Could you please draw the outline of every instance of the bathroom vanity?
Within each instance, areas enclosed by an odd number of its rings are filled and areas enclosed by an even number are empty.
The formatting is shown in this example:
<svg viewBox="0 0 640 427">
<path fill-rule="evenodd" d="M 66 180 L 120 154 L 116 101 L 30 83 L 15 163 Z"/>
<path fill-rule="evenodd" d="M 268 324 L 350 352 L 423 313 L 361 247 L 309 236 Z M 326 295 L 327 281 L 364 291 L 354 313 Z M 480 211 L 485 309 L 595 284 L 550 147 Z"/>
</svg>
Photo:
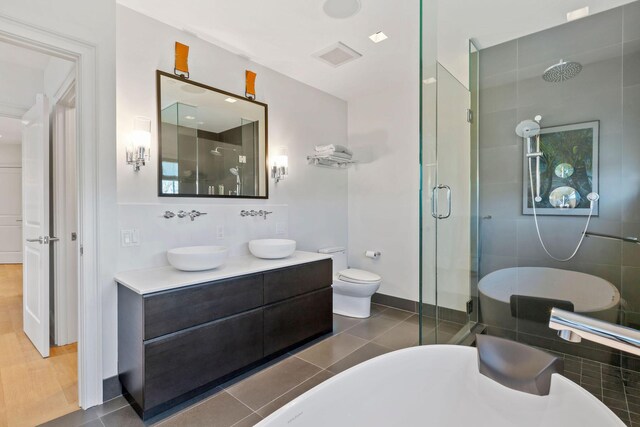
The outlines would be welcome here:
<svg viewBox="0 0 640 427">
<path fill-rule="evenodd" d="M 183 272 L 167 267 L 125 272 L 117 275 L 118 291 L 118 348 L 119 378 L 126 396 L 143 419 L 151 417 L 222 383 L 302 344 L 332 331 L 332 260 L 326 255 L 298 251 L 286 259 L 264 260 L 249 256 L 229 258 L 226 264 L 214 270 L 199 272 Z"/>
</svg>

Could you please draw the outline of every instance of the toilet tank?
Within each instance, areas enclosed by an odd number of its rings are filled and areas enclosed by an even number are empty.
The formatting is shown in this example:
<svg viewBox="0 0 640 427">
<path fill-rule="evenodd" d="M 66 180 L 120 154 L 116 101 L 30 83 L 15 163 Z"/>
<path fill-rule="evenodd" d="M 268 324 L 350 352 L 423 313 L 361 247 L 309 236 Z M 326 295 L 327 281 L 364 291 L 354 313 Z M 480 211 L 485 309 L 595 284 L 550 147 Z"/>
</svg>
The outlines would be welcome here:
<svg viewBox="0 0 640 427">
<path fill-rule="evenodd" d="M 346 248 L 342 247 L 332 247 L 328 248 L 323 248 L 318 250 L 319 253 L 328 254 L 332 255 L 333 271 L 334 276 L 338 272 L 344 270 L 348 268 L 347 259 Z"/>
</svg>

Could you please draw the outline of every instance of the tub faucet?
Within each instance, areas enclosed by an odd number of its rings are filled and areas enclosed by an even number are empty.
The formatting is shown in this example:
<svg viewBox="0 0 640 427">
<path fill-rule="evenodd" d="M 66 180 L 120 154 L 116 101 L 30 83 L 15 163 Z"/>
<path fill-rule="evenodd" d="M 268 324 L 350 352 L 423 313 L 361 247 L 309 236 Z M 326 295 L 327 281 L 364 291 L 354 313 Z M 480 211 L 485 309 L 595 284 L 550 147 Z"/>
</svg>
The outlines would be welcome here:
<svg viewBox="0 0 640 427">
<path fill-rule="evenodd" d="M 550 328 L 558 331 L 558 336 L 563 339 L 571 342 L 578 343 L 584 338 L 584 339 L 640 356 L 640 331 L 630 328 L 606 322 L 556 308 L 552 308 L 549 323 Z"/>
</svg>

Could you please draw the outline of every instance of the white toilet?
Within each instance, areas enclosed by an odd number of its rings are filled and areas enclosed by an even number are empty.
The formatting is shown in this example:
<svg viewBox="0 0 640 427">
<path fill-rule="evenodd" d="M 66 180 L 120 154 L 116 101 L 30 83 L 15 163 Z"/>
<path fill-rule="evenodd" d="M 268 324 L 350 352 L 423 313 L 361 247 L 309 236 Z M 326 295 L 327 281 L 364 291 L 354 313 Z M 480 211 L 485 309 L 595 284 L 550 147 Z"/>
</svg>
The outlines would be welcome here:
<svg viewBox="0 0 640 427">
<path fill-rule="evenodd" d="M 348 268 L 347 263 L 347 256 L 345 247 L 322 248 L 318 252 L 331 255 L 333 263 L 333 312 L 340 315 L 358 318 L 366 318 L 370 316 L 371 302 L 372 295 L 379 289 L 382 278 L 376 274 L 363 270 Z"/>
</svg>

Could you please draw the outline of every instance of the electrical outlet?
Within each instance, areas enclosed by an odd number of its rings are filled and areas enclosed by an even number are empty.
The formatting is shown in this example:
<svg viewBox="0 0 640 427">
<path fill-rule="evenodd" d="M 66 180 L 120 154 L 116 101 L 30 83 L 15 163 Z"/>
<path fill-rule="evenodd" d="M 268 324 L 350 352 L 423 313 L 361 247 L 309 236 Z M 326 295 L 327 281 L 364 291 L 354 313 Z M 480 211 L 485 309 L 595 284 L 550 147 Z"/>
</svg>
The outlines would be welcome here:
<svg viewBox="0 0 640 427">
<path fill-rule="evenodd" d="M 216 231 L 217 239 L 224 239 L 225 235 L 225 230 L 223 225 L 218 225 Z"/>
<path fill-rule="evenodd" d="M 239 163 L 241 163 L 246 164 L 247 160 L 246 159 L 246 155 L 239 155 Z"/>
</svg>

